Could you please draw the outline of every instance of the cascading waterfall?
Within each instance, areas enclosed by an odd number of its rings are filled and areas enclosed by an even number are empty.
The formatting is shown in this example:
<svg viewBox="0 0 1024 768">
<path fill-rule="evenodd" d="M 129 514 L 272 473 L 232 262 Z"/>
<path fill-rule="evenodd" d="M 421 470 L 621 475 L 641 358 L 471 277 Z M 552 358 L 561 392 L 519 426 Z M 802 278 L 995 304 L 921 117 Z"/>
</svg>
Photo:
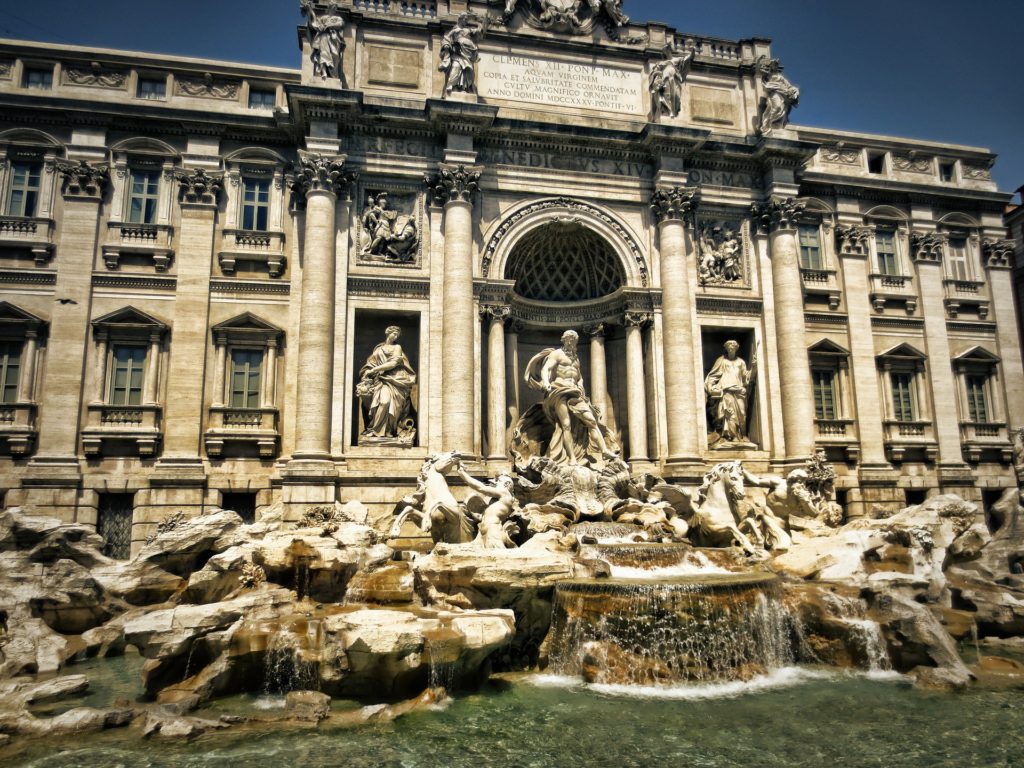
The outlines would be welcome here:
<svg viewBox="0 0 1024 768">
<path fill-rule="evenodd" d="M 783 602 L 777 578 L 766 574 L 715 574 L 673 579 L 668 581 L 612 579 L 562 582 L 556 587 L 549 655 L 552 672 L 582 677 L 589 682 L 645 685 L 742 679 L 793 663 L 793 620 Z"/>
<path fill-rule="evenodd" d="M 318 628 L 315 622 L 310 622 L 305 632 L 301 634 L 290 627 L 282 628 L 272 635 L 264 657 L 264 695 L 281 695 L 296 690 L 319 690 L 320 678 L 319 663 L 314 655 L 308 649 L 315 646 L 318 638 Z"/>
<path fill-rule="evenodd" d="M 878 623 L 866 618 L 867 606 L 862 599 L 831 593 L 824 593 L 825 600 L 840 622 L 851 630 L 851 634 L 863 656 L 864 662 L 869 671 L 890 671 L 892 666 L 884 636 Z"/>
</svg>

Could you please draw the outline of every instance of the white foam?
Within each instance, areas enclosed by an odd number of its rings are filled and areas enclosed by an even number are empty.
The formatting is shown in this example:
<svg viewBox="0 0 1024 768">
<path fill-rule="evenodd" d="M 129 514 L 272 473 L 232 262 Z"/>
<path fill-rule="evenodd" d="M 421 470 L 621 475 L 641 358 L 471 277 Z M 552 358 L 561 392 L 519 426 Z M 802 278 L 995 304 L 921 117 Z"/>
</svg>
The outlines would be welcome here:
<svg viewBox="0 0 1024 768">
<path fill-rule="evenodd" d="M 530 683 L 543 687 L 558 687 L 583 690 L 610 696 L 629 698 L 681 700 L 700 700 L 732 698 L 798 686 L 811 681 L 834 680 L 846 677 L 861 677 L 874 681 L 884 682 L 901 681 L 907 679 L 904 675 L 894 672 L 875 670 L 865 672 L 844 670 L 824 670 L 790 666 L 778 669 L 747 681 L 727 681 L 711 683 L 676 684 L 667 686 L 612 684 L 587 684 L 577 677 L 545 674 L 532 677 Z"/>
<path fill-rule="evenodd" d="M 612 578 L 618 578 L 636 580 L 662 580 L 677 577 L 689 577 L 705 575 L 714 575 L 731 574 L 728 570 L 712 565 L 697 565 L 685 562 L 678 565 L 651 569 L 611 565 L 610 572 Z"/>
</svg>

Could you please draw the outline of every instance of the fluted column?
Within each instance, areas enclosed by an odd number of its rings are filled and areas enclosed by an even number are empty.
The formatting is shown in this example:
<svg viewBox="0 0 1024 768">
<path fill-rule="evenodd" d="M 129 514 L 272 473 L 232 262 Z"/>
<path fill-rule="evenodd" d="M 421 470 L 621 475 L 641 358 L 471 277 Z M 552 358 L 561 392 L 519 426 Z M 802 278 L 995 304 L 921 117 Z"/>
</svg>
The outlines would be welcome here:
<svg viewBox="0 0 1024 768">
<path fill-rule="evenodd" d="M 644 312 L 626 312 L 624 320 L 626 331 L 626 355 L 629 447 L 629 461 L 648 461 L 647 401 L 645 389 L 645 377 L 643 347 L 643 328 L 651 322 L 653 316 Z"/>
<path fill-rule="evenodd" d="M 804 298 L 799 266 L 797 223 L 805 208 L 805 202 L 792 198 L 770 200 L 762 209 L 762 216 L 767 216 L 771 230 L 770 239 L 770 256 L 772 264 L 772 277 L 783 416 L 783 428 L 787 459 L 804 459 L 812 454 L 815 441 L 814 402 L 805 331 Z"/>
<path fill-rule="evenodd" d="M 605 328 L 602 323 L 585 329 L 590 337 L 590 383 L 589 390 L 592 403 L 599 410 L 603 423 L 610 429 L 614 429 L 613 418 L 609 405 L 609 398 L 607 386 L 607 369 L 605 339 Z"/>
<path fill-rule="evenodd" d="M 488 390 L 487 404 L 488 426 L 488 459 L 503 459 L 506 455 L 506 430 L 505 409 L 506 405 L 505 346 L 505 323 L 510 314 L 510 307 L 501 305 L 489 305 L 481 308 L 481 315 L 489 321 L 487 350 L 488 350 L 487 368 Z"/>
<path fill-rule="evenodd" d="M 444 202 L 444 259 L 442 349 L 442 449 L 473 453 L 475 444 L 475 398 L 474 394 L 475 328 L 473 286 L 473 265 L 472 194 L 476 190 L 480 174 L 480 169 L 442 164 L 436 178 L 430 182 L 434 196 Z"/>
<path fill-rule="evenodd" d="M 663 366 L 665 371 L 666 425 L 669 463 L 692 461 L 698 457 L 698 405 L 695 401 L 694 357 L 693 300 L 688 276 L 685 220 L 690 218 L 698 200 L 697 189 L 678 186 L 655 191 L 650 204 L 658 220 L 661 271 L 663 343 Z"/>
<path fill-rule="evenodd" d="M 293 460 L 326 462 L 330 460 L 331 401 L 333 377 L 336 247 L 336 205 L 339 191 L 348 184 L 343 171 L 344 156 L 329 157 L 300 152 L 301 171 L 296 181 L 296 192 L 304 197 L 306 206 L 299 330 L 298 369 L 298 384 L 296 408 L 297 430 Z"/>
</svg>

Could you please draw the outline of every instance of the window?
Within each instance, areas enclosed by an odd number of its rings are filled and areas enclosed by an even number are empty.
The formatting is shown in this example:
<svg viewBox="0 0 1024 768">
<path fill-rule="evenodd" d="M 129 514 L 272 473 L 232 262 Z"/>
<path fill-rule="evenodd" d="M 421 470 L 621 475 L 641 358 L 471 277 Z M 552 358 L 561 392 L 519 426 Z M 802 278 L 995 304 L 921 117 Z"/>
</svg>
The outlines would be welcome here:
<svg viewBox="0 0 1024 768">
<path fill-rule="evenodd" d="M 103 554 L 114 559 L 127 560 L 130 556 L 133 520 L 133 507 L 134 495 L 121 493 L 100 493 L 97 514 L 97 532 L 104 541 Z"/>
<path fill-rule="evenodd" d="M 820 270 L 824 269 L 819 231 L 819 226 L 799 225 L 800 264 L 802 269 Z"/>
<path fill-rule="evenodd" d="M 967 374 L 965 379 L 969 420 L 976 423 L 987 423 L 989 419 L 989 412 L 986 393 L 988 381 L 988 376 L 980 374 Z"/>
<path fill-rule="evenodd" d="M 869 153 L 867 162 L 868 164 L 868 172 L 872 174 L 880 175 L 885 173 L 885 153 Z"/>
<path fill-rule="evenodd" d="M 812 374 L 815 408 L 815 418 L 821 420 L 836 420 L 838 416 L 836 401 L 836 379 L 835 372 L 830 370 L 813 370 Z"/>
<path fill-rule="evenodd" d="M 117 406 L 122 405 L 140 405 L 142 400 L 142 393 L 147 347 L 139 345 L 117 345 L 112 348 L 112 359 L 109 404 Z"/>
<path fill-rule="evenodd" d="M 163 100 L 166 96 L 166 79 L 162 78 L 140 78 L 138 82 L 137 93 L 137 97 L 141 99 L 154 100 Z"/>
<path fill-rule="evenodd" d="M 244 523 L 251 524 L 255 522 L 255 517 L 257 494 L 250 492 L 224 492 L 222 495 L 222 501 L 221 505 L 223 509 L 236 512 L 242 519 Z"/>
<path fill-rule="evenodd" d="M 968 246 L 966 238 L 960 237 L 951 237 L 948 242 L 947 272 L 952 279 L 964 281 L 971 279 L 968 258 Z"/>
<path fill-rule="evenodd" d="M 896 247 L 895 232 L 890 230 L 881 230 L 876 232 L 875 240 L 878 264 L 878 270 L 880 274 L 891 276 L 899 275 L 899 270 Z"/>
<path fill-rule="evenodd" d="M 13 341 L 0 342 L 0 404 L 12 404 L 17 402 L 18 398 L 21 365 L 22 343 Z"/>
<path fill-rule="evenodd" d="M 941 182 L 953 182 L 955 179 L 955 162 L 939 162 L 939 177 Z"/>
<path fill-rule="evenodd" d="M 138 224 L 151 224 L 155 222 L 158 199 L 159 183 L 159 172 L 152 170 L 136 170 L 131 171 L 131 184 L 129 192 L 129 223 Z"/>
<path fill-rule="evenodd" d="M 256 408 L 260 407 L 262 370 L 264 351 L 255 349 L 232 349 L 231 354 L 231 388 L 229 404 L 231 408 Z"/>
<path fill-rule="evenodd" d="M 257 89 L 250 89 L 249 96 L 249 109 L 273 109 L 276 105 L 276 92 L 273 90 Z"/>
<path fill-rule="evenodd" d="M 242 180 L 244 192 L 242 216 L 242 228 L 246 230 L 267 231 L 268 227 L 270 184 L 269 180 L 261 180 L 246 178 Z"/>
<path fill-rule="evenodd" d="M 6 204 L 6 213 L 11 216 L 32 217 L 36 216 L 40 193 L 40 183 L 41 167 L 39 163 L 25 162 L 13 162 L 11 168 L 11 173 Z"/>
<path fill-rule="evenodd" d="M 27 68 L 24 73 L 23 80 L 23 87 L 30 89 L 44 90 L 48 90 L 52 88 L 53 80 L 53 72 L 52 68 L 48 69 L 38 68 Z"/>
<path fill-rule="evenodd" d="M 911 422 L 915 420 L 915 411 L 913 394 L 914 378 L 912 374 L 901 372 L 894 372 L 889 375 L 893 400 L 893 418 L 899 422 Z"/>
</svg>

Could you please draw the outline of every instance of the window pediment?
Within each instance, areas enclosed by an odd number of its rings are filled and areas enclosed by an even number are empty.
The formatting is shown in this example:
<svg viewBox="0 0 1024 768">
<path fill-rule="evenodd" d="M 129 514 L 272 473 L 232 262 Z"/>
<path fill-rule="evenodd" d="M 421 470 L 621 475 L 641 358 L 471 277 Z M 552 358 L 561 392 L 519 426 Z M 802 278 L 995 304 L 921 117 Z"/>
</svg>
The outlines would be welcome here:
<svg viewBox="0 0 1024 768">
<path fill-rule="evenodd" d="M 822 339 L 808 348 L 808 352 L 811 356 L 822 357 L 838 357 L 847 358 L 849 355 L 849 351 L 833 341 L 829 339 Z"/>
<path fill-rule="evenodd" d="M 282 329 L 250 312 L 245 313 L 213 326 L 212 331 L 215 342 L 219 344 L 230 343 L 251 343 L 264 345 L 271 341 L 279 341 L 284 333 Z"/>
<path fill-rule="evenodd" d="M 168 325 L 155 317 L 133 307 L 129 306 L 103 316 L 92 321 L 94 332 L 97 336 L 105 335 L 109 336 L 114 335 L 128 337 L 150 337 L 154 334 L 164 335 L 169 329 Z"/>
<path fill-rule="evenodd" d="M 902 343 L 877 355 L 876 360 L 881 367 L 892 369 L 917 370 L 923 370 L 928 355 L 926 355 L 908 343 Z"/>
<path fill-rule="evenodd" d="M 6 331 L 21 334 L 29 330 L 36 330 L 45 325 L 46 321 L 6 301 L 0 301 L 0 333 Z"/>
</svg>

